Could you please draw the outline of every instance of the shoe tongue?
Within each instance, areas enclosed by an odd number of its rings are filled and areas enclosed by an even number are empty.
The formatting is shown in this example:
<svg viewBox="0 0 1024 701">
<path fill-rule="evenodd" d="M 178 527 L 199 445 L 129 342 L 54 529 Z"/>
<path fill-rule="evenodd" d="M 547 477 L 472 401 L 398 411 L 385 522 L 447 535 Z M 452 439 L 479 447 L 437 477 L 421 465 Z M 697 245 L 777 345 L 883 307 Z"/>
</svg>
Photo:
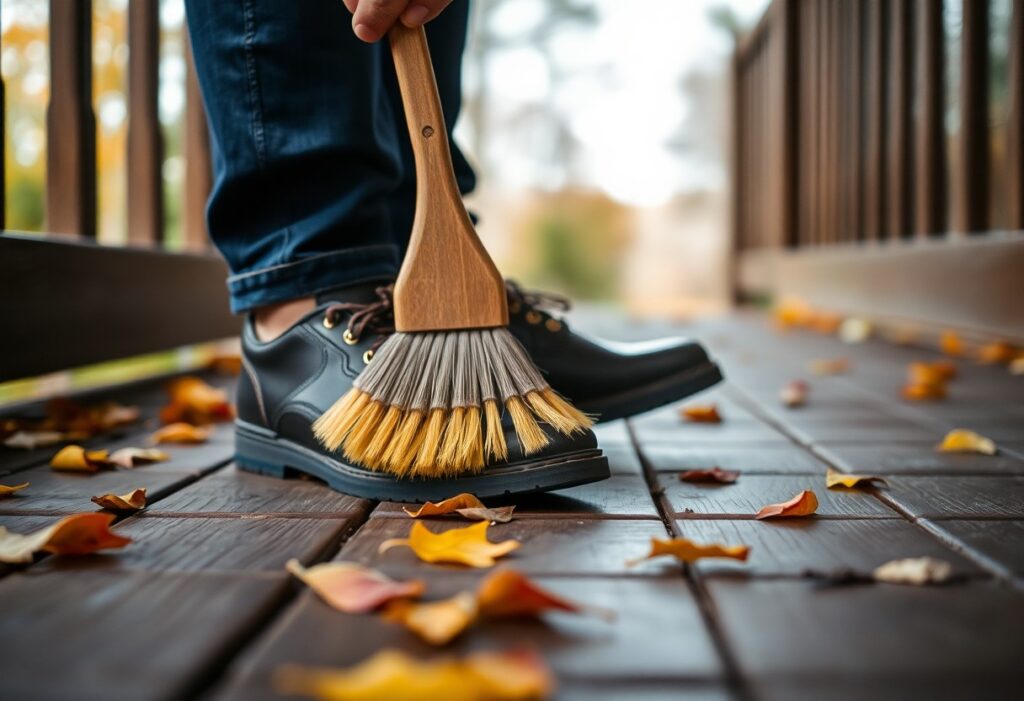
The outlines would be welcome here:
<svg viewBox="0 0 1024 701">
<path fill-rule="evenodd" d="M 382 279 L 374 281 L 366 282 L 332 289 L 317 294 L 316 299 L 318 305 L 328 302 L 370 303 L 377 300 L 376 288 L 394 283 L 389 279 Z"/>
</svg>

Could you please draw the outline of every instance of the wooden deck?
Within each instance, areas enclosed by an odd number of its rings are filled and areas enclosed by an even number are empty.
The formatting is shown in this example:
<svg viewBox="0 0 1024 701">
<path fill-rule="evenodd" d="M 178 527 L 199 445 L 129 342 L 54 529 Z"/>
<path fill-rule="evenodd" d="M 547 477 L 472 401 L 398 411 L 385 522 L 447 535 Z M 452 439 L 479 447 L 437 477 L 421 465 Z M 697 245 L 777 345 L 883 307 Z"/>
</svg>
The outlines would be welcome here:
<svg viewBox="0 0 1024 701">
<path fill-rule="evenodd" d="M 546 623 L 513 621 L 476 627 L 451 646 L 452 651 L 511 645 L 535 647 L 553 667 L 564 700 L 1020 698 L 1024 658 L 1024 377 L 1011 377 L 1004 368 L 962 363 L 947 402 L 909 405 L 897 398 L 907 363 L 930 353 L 874 342 L 853 346 L 809 333 L 777 334 L 759 317 L 737 317 L 686 328 L 712 346 L 730 381 L 698 401 L 716 401 L 726 419 L 721 425 L 683 424 L 673 407 L 598 429 L 615 475 L 607 482 L 519 502 L 514 522 L 493 526 L 493 538 L 518 537 L 524 546 L 506 560 L 556 591 L 619 611 L 617 622 L 551 616 Z M 418 563 L 406 550 L 375 554 L 381 539 L 405 534 L 411 522 L 395 505 L 350 498 L 310 481 L 282 481 L 240 472 L 231 465 L 232 430 L 226 425 L 204 446 L 174 449 L 170 463 L 82 476 L 55 473 L 45 464 L 54 450 L 0 453 L 0 481 L 33 485 L 20 496 L 0 501 L 0 524 L 16 532 L 30 532 L 64 514 L 92 510 L 90 495 L 148 486 L 151 506 L 115 526 L 136 541 L 122 552 L 79 558 L 48 556 L 27 567 L 0 569 L 0 699 L 209 699 L 247 701 L 275 698 L 269 676 L 284 662 L 346 667 L 386 646 L 425 656 L 436 654 L 403 629 L 371 616 L 350 616 L 330 610 L 282 569 L 289 557 L 309 563 L 340 559 L 369 563 L 393 575 L 424 577 L 433 596 L 457 590 L 481 573 Z M 956 583 L 926 588 L 876 584 L 831 587 L 805 576 L 805 571 L 869 570 L 890 559 L 926 555 L 944 558 L 962 575 Z M 624 560 L 646 553 L 649 539 L 667 534 L 753 546 L 748 564 L 705 561 L 690 569 L 658 561 L 627 570 Z M 992 457 L 938 455 L 933 446 L 952 427 L 972 428 L 998 441 L 1000 454 Z M 822 502 L 816 517 L 785 522 L 755 522 L 754 511 L 812 488 Z M 867 491 L 829 491 L 823 482 L 826 466 L 887 476 L 889 487 Z M 714 465 L 743 472 L 737 484 L 715 486 L 681 483 L 676 472 Z M 808 406 L 786 410 L 776 398 L 782 384 L 800 376 L 812 382 Z M 164 397 L 158 385 L 124 389 L 117 398 L 153 415 Z M 848 375 L 809 377 L 808 361 L 842 355 L 852 360 Z M 145 426 L 106 443 L 138 446 L 150 429 Z"/>
</svg>

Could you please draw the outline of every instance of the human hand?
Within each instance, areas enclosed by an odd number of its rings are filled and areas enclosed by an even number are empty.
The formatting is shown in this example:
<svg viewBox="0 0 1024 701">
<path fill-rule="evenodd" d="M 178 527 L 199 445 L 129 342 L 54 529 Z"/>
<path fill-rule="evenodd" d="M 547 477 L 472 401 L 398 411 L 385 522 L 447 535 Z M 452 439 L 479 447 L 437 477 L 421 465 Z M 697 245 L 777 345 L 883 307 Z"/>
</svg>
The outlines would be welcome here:
<svg viewBox="0 0 1024 701">
<path fill-rule="evenodd" d="M 384 37 L 390 28 L 398 21 L 410 28 L 416 28 L 432 20 L 448 6 L 452 0 L 344 0 L 345 5 L 353 14 L 352 24 L 356 37 L 371 44 Z"/>
</svg>

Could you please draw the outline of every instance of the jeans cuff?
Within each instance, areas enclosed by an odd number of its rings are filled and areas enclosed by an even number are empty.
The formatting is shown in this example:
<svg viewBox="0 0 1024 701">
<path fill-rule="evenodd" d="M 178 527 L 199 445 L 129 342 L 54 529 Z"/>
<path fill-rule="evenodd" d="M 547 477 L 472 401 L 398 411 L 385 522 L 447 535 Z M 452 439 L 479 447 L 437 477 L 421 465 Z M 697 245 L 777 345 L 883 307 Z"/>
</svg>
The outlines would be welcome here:
<svg viewBox="0 0 1024 701">
<path fill-rule="evenodd" d="M 397 247 L 389 245 L 363 247 L 316 255 L 295 261 L 258 270 L 229 276 L 227 282 L 231 300 L 231 311 L 236 314 L 246 312 L 257 307 L 315 295 L 327 290 L 382 278 L 395 278 L 401 263 Z"/>
</svg>

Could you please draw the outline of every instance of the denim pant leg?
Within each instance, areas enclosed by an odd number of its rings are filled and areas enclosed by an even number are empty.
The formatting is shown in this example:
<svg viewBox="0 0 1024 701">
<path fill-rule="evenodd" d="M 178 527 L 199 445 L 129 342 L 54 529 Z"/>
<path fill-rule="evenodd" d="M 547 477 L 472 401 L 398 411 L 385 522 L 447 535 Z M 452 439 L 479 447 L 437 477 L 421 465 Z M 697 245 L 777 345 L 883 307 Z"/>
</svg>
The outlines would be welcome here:
<svg viewBox="0 0 1024 701">
<path fill-rule="evenodd" d="M 385 80 L 394 80 L 382 70 L 388 50 L 387 42 L 367 46 L 351 31 L 351 16 L 340 0 L 187 0 L 188 24 L 197 71 L 210 123 L 215 179 L 206 214 L 211 238 L 228 263 L 232 311 L 240 312 L 265 304 L 306 296 L 341 285 L 396 275 L 401 255 L 393 230 L 394 195 L 406 176 L 400 141 L 408 138 Z"/>
</svg>

